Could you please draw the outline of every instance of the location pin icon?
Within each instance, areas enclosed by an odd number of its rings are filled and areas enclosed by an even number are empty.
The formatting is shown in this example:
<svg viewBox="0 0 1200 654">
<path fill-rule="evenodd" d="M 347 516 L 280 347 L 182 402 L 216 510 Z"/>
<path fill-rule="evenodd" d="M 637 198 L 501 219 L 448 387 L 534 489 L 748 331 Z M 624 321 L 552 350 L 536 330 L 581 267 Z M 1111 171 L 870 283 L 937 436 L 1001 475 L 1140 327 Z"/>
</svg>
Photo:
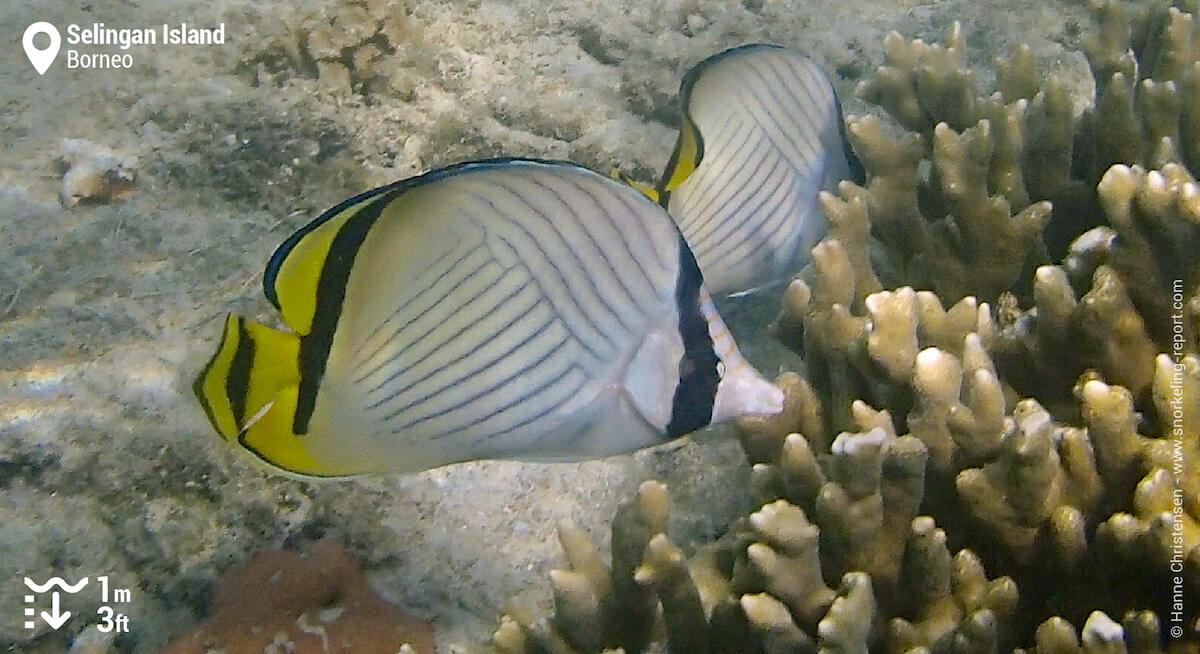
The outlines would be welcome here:
<svg viewBox="0 0 1200 654">
<path fill-rule="evenodd" d="M 61 37 L 54 25 L 44 21 L 39 21 L 28 26 L 23 35 L 22 44 L 27 57 L 39 75 L 43 75 L 49 68 L 55 59 L 59 51 L 61 43 Z M 34 39 L 38 34 L 45 34 L 49 39 L 49 46 L 41 50 L 35 46 Z"/>
</svg>

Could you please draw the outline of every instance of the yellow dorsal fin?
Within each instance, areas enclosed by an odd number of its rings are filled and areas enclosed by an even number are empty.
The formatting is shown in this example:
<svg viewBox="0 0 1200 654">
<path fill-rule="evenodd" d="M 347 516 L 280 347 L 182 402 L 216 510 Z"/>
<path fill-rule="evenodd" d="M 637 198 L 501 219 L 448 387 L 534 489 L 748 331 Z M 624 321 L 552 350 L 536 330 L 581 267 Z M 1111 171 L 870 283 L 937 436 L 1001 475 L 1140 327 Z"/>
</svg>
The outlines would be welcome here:
<svg viewBox="0 0 1200 654">
<path fill-rule="evenodd" d="M 287 239 L 273 254 L 264 273 L 264 293 L 281 313 L 286 324 L 301 335 L 309 334 L 317 310 L 318 288 L 322 273 L 334 247 L 335 240 L 347 223 L 381 193 L 391 188 L 384 186 L 354 197 L 332 208 Z M 340 252 L 338 256 L 353 256 L 353 252 Z"/>
<path fill-rule="evenodd" d="M 649 185 L 638 181 L 625 173 L 618 168 L 613 168 L 610 173 L 611 177 L 620 181 L 634 188 L 648 197 L 655 202 L 659 202 L 659 194 L 657 189 Z"/>
<path fill-rule="evenodd" d="M 673 152 L 657 188 L 657 202 L 665 207 L 672 191 L 691 175 L 699 164 L 703 154 L 703 144 L 698 129 L 687 114 L 685 109 L 680 132 Z"/>
</svg>

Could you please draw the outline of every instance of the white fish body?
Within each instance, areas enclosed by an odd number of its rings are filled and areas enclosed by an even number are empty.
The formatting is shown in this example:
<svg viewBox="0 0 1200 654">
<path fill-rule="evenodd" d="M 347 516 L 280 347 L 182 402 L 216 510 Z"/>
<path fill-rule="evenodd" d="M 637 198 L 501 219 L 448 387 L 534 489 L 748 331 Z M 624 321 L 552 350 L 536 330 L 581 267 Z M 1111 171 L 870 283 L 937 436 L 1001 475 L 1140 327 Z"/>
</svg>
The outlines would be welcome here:
<svg viewBox="0 0 1200 654">
<path fill-rule="evenodd" d="M 841 179 L 862 178 L 861 168 L 847 145 L 841 110 L 834 87 L 816 63 L 795 51 L 768 45 L 748 45 L 715 55 L 693 68 L 685 77 L 679 92 L 684 114 L 679 142 L 659 186 L 660 198 L 692 247 L 709 289 L 716 295 L 735 294 L 787 279 L 807 262 L 811 248 L 825 235 L 826 223 L 818 205 L 819 191 L 833 189 Z"/>
<path fill-rule="evenodd" d="M 297 379 L 272 393 L 255 390 L 253 362 L 247 375 L 219 362 L 238 360 L 237 343 L 224 343 L 197 386 L 217 430 L 276 467 L 300 475 L 335 476 L 383 470 L 416 470 L 478 458 L 579 459 L 635 450 L 744 413 L 774 413 L 782 409 L 782 393 L 745 363 L 704 291 L 695 265 L 675 226 L 659 207 L 629 188 L 576 166 L 536 161 L 506 160 L 455 167 L 361 196 L 335 208 L 283 244 L 267 269 L 267 292 L 299 335 Z M 279 402 L 266 411 L 263 429 L 246 422 L 267 402 Z M 246 328 L 230 323 L 225 339 L 243 342 L 230 332 Z M 227 381 L 249 376 L 244 389 Z"/>
</svg>

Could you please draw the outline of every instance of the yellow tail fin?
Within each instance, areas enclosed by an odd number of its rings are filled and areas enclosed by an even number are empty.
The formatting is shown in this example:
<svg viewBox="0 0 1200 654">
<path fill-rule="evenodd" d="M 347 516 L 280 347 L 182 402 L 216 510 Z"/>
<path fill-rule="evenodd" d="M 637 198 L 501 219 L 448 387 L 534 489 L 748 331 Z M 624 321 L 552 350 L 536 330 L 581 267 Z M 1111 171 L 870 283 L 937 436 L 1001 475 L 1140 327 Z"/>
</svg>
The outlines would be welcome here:
<svg viewBox="0 0 1200 654">
<path fill-rule="evenodd" d="M 227 319 L 222 339 L 216 352 L 194 384 L 194 389 L 212 425 L 223 438 L 244 448 L 270 467 L 296 476 L 311 477 L 337 476 L 314 459 L 300 436 L 292 433 L 297 404 L 299 377 L 298 359 L 300 340 L 298 335 L 273 329 L 231 314 Z"/>
</svg>

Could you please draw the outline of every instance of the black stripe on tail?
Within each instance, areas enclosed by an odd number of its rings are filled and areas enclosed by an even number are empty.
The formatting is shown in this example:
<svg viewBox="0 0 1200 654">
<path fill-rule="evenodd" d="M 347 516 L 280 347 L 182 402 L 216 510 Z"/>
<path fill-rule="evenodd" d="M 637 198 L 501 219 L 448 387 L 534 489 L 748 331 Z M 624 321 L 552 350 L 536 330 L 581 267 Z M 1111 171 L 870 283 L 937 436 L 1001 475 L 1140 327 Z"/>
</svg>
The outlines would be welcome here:
<svg viewBox="0 0 1200 654">
<path fill-rule="evenodd" d="M 230 367 L 226 381 L 226 391 L 236 428 L 242 429 L 245 419 L 245 405 L 249 389 L 250 376 L 255 354 L 255 344 L 245 326 L 245 320 L 237 319 L 237 346 Z"/>
</svg>

